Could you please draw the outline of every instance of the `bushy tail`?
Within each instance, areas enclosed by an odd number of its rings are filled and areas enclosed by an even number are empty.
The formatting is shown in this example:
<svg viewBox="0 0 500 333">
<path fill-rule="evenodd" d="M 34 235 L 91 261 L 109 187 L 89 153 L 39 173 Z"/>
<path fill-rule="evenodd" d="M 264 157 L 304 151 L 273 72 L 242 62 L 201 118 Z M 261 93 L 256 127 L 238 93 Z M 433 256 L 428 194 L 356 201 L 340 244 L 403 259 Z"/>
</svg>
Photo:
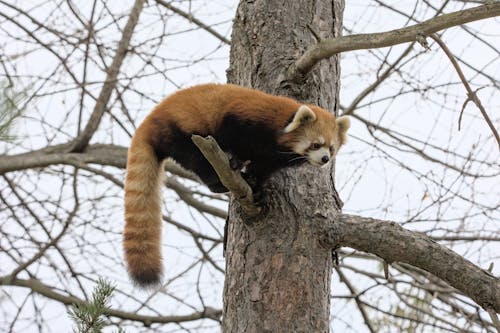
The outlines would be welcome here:
<svg viewBox="0 0 500 333">
<path fill-rule="evenodd" d="M 130 277 L 140 286 L 147 287 L 159 283 L 162 273 L 161 238 L 162 219 L 161 214 L 161 186 L 163 177 L 162 162 L 158 160 L 154 151 L 150 145 L 138 131 L 132 141 L 128 154 L 125 188 L 125 226 L 123 236 L 123 244 L 126 263 Z"/>
</svg>

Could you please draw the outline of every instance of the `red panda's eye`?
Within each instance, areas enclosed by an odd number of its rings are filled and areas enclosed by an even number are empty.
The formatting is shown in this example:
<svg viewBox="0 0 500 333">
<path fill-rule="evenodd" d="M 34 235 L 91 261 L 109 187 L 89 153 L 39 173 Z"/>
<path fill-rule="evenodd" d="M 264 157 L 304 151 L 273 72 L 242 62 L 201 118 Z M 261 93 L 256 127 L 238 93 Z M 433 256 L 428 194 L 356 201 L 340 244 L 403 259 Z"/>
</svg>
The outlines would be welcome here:
<svg viewBox="0 0 500 333">
<path fill-rule="evenodd" d="M 322 145 L 319 143 L 315 143 L 311 145 L 310 149 L 315 150 L 316 150 L 320 149 Z"/>
</svg>

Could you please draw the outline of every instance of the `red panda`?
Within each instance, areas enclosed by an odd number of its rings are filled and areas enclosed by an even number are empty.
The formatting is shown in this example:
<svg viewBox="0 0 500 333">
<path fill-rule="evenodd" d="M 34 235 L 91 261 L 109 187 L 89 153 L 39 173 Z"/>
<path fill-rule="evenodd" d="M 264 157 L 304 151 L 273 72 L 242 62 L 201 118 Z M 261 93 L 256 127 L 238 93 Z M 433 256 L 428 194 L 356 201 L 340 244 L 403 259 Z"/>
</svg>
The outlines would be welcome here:
<svg viewBox="0 0 500 333">
<path fill-rule="evenodd" d="M 316 166 L 326 165 L 345 141 L 349 122 L 347 117 L 335 118 L 333 114 L 317 106 L 300 103 L 290 98 L 274 96 L 255 90 L 228 84 L 205 84 L 178 91 L 158 104 L 138 128 L 134 134 L 128 154 L 125 188 L 125 226 L 123 236 L 125 258 L 129 274 L 134 282 L 145 287 L 158 283 L 162 274 L 161 243 L 161 186 L 164 172 L 162 162 L 167 158 L 171 158 L 185 168 L 194 172 L 214 192 L 227 192 L 212 167 L 191 140 L 191 135 L 213 136 L 224 151 L 236 161 L 250 161 L 245 172 L 249 179 L 253 179 L 252 187 L 257 191 L 262 183 L 276 170 L 307 161 Z"/>
</svg>

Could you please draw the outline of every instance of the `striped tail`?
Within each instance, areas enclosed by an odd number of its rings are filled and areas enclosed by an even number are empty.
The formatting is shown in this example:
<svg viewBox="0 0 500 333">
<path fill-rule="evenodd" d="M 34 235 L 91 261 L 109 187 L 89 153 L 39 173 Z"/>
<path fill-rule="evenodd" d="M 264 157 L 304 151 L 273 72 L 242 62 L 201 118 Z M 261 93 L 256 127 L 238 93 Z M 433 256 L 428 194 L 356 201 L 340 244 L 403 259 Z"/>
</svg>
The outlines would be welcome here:
<svg viewBox="0 0 500 333">
<path fill-rule="evenodd" d="M 139 132 L 134 137 L 128 153 L 126 182 L 125 183 L 125 225 L 123 235 L 123 243 L 125 259 L 128 271 L 131 278 L 135 283 L 142 287 L 154 286 L 160 282 L 162 273 L 161 238 L 162 221 L 161 210 L 161 188 L 163 177 L 163 163 L 158 160 L 153 149 Z"/>
</svg>

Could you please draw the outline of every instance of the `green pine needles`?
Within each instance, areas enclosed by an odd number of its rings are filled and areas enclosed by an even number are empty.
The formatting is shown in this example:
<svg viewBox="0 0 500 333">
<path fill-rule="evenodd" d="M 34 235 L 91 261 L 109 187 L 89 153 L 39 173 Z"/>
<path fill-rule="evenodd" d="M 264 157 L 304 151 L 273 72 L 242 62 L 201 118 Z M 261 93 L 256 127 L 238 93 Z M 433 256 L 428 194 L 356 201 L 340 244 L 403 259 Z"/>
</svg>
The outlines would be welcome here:
<svg viewBox="0 0 500 333">
<path fill-rule="evenodd" d="M 26 96 L 26 91 L 16 91 L 11 84 L 6 81 L 0 81 L 0 141 L 11 142 L 15 139 L 15 136 L 11 135 L 11 132 L 13 127 L 14 121 L 22 115 L 24 109 L 20 105 L 23 100 Z"/>
<path fill-rule="evenodd" d="M 93 291 L 92 298 L 90 302 L 73 305 L 68 311 L 69 315 L 75 323 L 76 326 L 74 327 L 73 332 L 78 333 L 100 333 L 107 324 L 105 315 L 107 309 L 107 305 L 115 289 L 115 287 L 108 281 L 100 277 Z M 123 332 L 120 328 L 119 332 Z"/>
</svg>

